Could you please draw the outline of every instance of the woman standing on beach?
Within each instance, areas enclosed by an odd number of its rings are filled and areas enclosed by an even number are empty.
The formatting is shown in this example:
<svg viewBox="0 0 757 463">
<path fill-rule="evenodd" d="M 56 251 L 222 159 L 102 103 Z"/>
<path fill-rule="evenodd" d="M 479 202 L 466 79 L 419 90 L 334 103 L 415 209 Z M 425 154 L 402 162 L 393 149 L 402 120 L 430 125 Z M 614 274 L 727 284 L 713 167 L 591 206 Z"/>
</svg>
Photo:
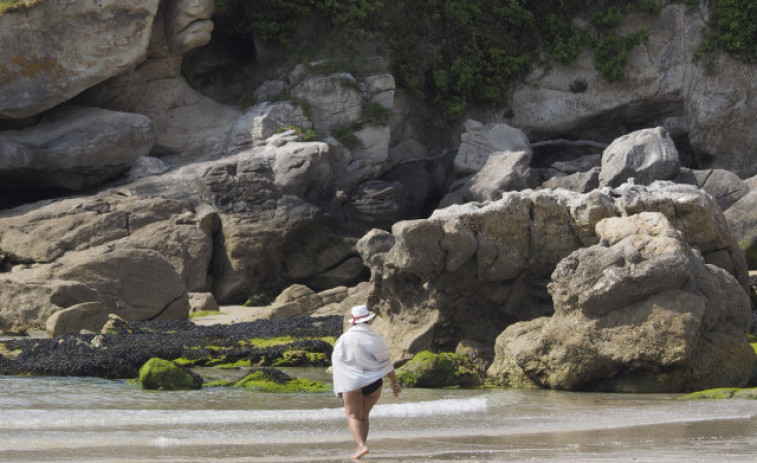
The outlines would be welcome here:
<svg viewBox="0 0 757 463">
<path fill-rule="evenodd" d="M 383 338 L 369 326 L 376 315 L 368 311 L 366 305 L 359 305 L 351 308 L 351 328 L 339 337 L 335 345 L 332 356 L 334 392 L 343 399 L 350 431 L 358 448 L 352 458 L 355 462 L 370 452 L 366 444 L 369 427 L 369 413 L 380 397 L 384 376 L 389 376 L 395 398 L 402 391 L 396 376 L 387 345 Z"/>
</svg>

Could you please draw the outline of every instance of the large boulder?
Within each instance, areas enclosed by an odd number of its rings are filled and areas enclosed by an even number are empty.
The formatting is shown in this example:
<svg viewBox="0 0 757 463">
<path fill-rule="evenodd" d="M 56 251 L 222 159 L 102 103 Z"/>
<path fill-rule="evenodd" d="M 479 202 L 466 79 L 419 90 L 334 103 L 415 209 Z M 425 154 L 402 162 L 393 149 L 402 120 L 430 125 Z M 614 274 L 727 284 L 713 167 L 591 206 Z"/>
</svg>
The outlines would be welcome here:
<svg viewBox="0 0 757 463">
<path fill-rule="evenodd" d="M 225 153 L 231 128 L 241 113 L 239 109 L 219 103 L 192 88 L 181 74 L 182 56 L 189 51 L 208 42 L 213 28 L 211 19 L 215 3 L 211 0 L 164 0 L 161 4 L 153 21 L 145 26 L 145 31 L 150 40 L 147 51 L 138 64 L 113 75 L 110 79 L 88 89 L 76 98 L 79 103 L 115 110 L 137 113 L 148 117 L 154 122 L 156 131 L 153 155 L 167 159 L 171 164 L 178 164 L 204 157 L 209 158 Z"/>
<path fill-rule="evenodd" d="M 599 187 L 599 179 L 600 169 L 595 167 L 585 172 L 576 172 L 570 175 L 558 176 L 553 177 L 542 183 L 541 188 L 556 189 L 561 188 L 580 193 L 587 193 Z"/>
<path fill-rule="evenodd" d="M 716 169 L 694 170 L 685 168 L 681 168 L 678 175 L 672 178 L 671 181 L 699 186 L 714 198 L 723 211 L 725 211 L 738 201 L 749 193 L 750 188 L 746 182 L 742 180 L 734 173 L 721 169 Z"/>
<path fill-rule="evenodd" d="M 515 324 L 507 328 L 497 339 L 495 360 L 488 372 L 498 383 L 519 386 L 530 383 L 542 387 L 573 390 L 604 390 L 630 392 L 680 392 L 717 387 L 746 385 L 751 376 L 757 357 L 743 334 L 751 318 L 749 298 L 736 279 L 722 268 L 707 264 L 663 214 L 643 212 L 637 215 L 604 219 L 595 226 L 600 243 L 576 251 L 561 261 L 555 270 L 548 288 L 553 298 L 555 311 L 553 316 Z"/>
<path fill-rule="evenodd" d="M 0 16 L 0 40 L 3 44 L 0 52 L 0 119 L 19 119 L 33 116 L 64 102 L 94 85 L 129 70 L 146 58 L 153 23 L 161 0 L 137 0 L 125 3 L 117 0 L 105 0 L 97 2 L 68 1 L 32 2 L 33 6 L 11 9 Z"/>
<path fill-rule="evenodd" d="M 100 332 L 109 320 L 109 315 L 108 310 L 101 302 L 97 301 L 78 304 L 56 312 L 46 321 L 46 332 L 47 336 L 52 338 L 67 334 L 76 334 L 83 330 L 95 332 Z"/>
<path fill-rule="evenodd" d="M 486 163 L 491 154 L 497 152 L 517 152 L 524 151 L 531 154 L 531 149 L 529 140 L 521 130 L 502 123 L 490 124 L 486 125 L 474 120 L 469 120 L 464 123 L 460 146 L 454 162 L 455 171 L 461 175 L 468 175 L 478 172 Z"/>
<path fill-rule="evenodd" d="M 302 108 L 286 101 L 272 103 L 266 102 L 256 105 L 248 109 L 236 121 L 230 133 L 228 152 L 233 153 L 245 150 L 264 143 L 270 137 L 282 128 L 295 127 L 302 129 L 311 129 L 312 125 Z"/>
<path fill-rule="evenodd" d="M 647 185 L 657 180 L 666 180 L 678 174 L 680 163 L 678 152 L 667 131 L 661 127 L 653 129 L 645 129 L 630 133 L 615 140 L 603 151 L 599 180 L 600 186 L 608 186 L 617 187 L 630 178 L 634 178 L 639 183 Z"/>
<path fill-rule="evenodd" d="M 518 191 L 536 187 L 539 182 L 539 173 L 530 167 L 532 153 L 525 151 L 518 152 L 498 152 L 490 153 L 485 163 L 477 173 L 452 185 L 450 193 L 441 200 L 440 207 L 445 207 L 452 204 L 460 204 L 473 201 L 487 201 L 500 199 L 505 192 L 512 191 Z"/>
<path fill-rule="evenodd" d="M 452 387 L 470 387 L 483 385 L 484 379 L 483 371 L 470 359 L 464 355 L 453 353 L 444 353 L 436 354 L 429 351 L 422 351 L 414 356 L 411 360 L 400 367 L 397 371 L 397 378 L 401 385 L 405 387 L 433 388 Z"/>
<path fill-rule="evenodd" d="M 316 293 L 305 285 L 294 284 L 282 291 L 272 305 L 256 310 L 256 319 L 273 319 L 312 315 L 317 312 L 321 314 L 341 314 L 337 308 L 342 301 L 348 296 L 348 289 L 344 285 Z"/>
<path fill-rule="evenodd" d="M 102 302 L 109 311 L 129 320 L 157 318 L 186 318 L 189 309 L 185 291 L 206 290 L 212 250 L 211 225 L 205 223 L 212 218 L 197 217 L 191 202 L 158 198 L 139 198 L 105 192 L 95 197 L 70 199 L 21 207 L 0 215 L 0 247 L 3 258 L 0 264 L 0 299 L 2 303 L 0 329 L 10 331 L 41 328 L 54 312 L 87 302 Z"/>
<path fill-rule="evenodd" d="M 725 211 L 724 215 L 728 222 L 731 233 L 745 255 L 749 269 L 757 269 L 757 213 L 757 191 L 751 191 L 740 199 Z"/>
<path fill-rule="evenodd" d="M 35 126 L 22 130 L 0 131 L 0 183 L 3 189 L 20 188 L 49 188 L 76 191 L 91 188 L 126 172 L 136 159 L 149 153 L 154 144 L 154 126 L 151 120 L 141 115 L 82 107 L 71 107 L 50 112 Z"/>
<path fill-rule="evenodd" d="M 652 211 L 663 213 L 682 234 L 684 241 L 702 253 L 706 262 L 719 266 L 734 276 L 743 289 L 747 287 L 747 272 L 743 255 L 730 235 L 722 213 L 710 196 L 692 186 L 656 183 L 649 187 L 629 185 L 582 194 L 561 190 L 542 190 L 505 193 L 499 201 L 451 206 L 434 212 L 428 219 L 398 222 L 390 232 L 372 232 L 359 241 L 357 247 L 372 273 L 370 303 L 381 313 L 373 326 L 387 338 L 396 359 L 406 359 L 424 349 L 453 351 L 461 338 L 489 345 L 510 324 L 552 314 L 554 309 L 547 287 L 552 273 L 559 262 L 576 250 L 597 244 L 600 239 L 594 227 L 601 219 Z"/>
<path fill-rule="evenodd" d="M 336 128 L 349 126 L 360 119 L 363 100 L 359 84 L 353 76 L 347 73 L 335 73 L 333 74 L 312 76 L 307 78 L 292 89 L 292 96 L 306 102 L 309 106 L 314 127 L 320 133 L 327 134 Z"/>
<path fill-rule="evenodd" d="M 757 163 L 755 163 L 755 146 L 757 142 L 757 134 L 753 129 L 757 123 L 757 91 L 752 79 L 755 71 L 755 63 L 742 63 L 724 52 L 714 65 L 715 72 L 708 72 L 704 67 L 695 67 L 692 71 L 692 81 L 686 105 L 686 112 L 690 143 L 700 161 L 700 168 L 716 168 L 731 171 L 744 178 L 757 174 Z"/>
<path fill-rule="evenodd" d="M 112 250 L 105 245 L 90 250 L 68 253 L 54 263 L 16 269 L 12 272 L 0 273 L 0 332 L 17 332 L 28 329 L 44 329 L 49 318 L 58 311 L 89 302 L 100 302 L 106 307 L 108 313 L 114 313 L 129 321 L 153 319 L 188 319 L 189 305 L 186 292 L 179 276 L 168 261 L 155 251 L 134 249 Z M 87 311 L 99 324 L 102 314 L 96 311 Z M 97 322 L 82 318 L 81 328 L 88 328 L 89 324 Z"/>
<path fill-rule="evenodd" d="M 282 151 L 263 148 L 256 151 L 244 152 L 214 164 L 195 180 L 199 183 L 203 200 L 219 211 L 220 230 L 217 236 L 223 240 L 214 250 L 213 293 L 222 304 L 243 301 L 250 295 L 261 293 L 277 293 L 294 280 L 310 283 L 312 278 L 334 269 L 357 254 L 349 240 L 338 235 L 317 206 L 304 200 L 295 193 L 316 193 L 316 189 L 307 189 L 308 182 L 315 182 L 319 162 L 314 162 L 288 168 L 276 169 L 280 162 L 286 162 L 289 158 L 279 155 L 295 149 L 304 155 L 308 152 L 326 160 L 329 155 L 328 146 L 319 142 L 286 144 Z M 297 183 L 295 177 L 307 183 Z M 282 179 L 291 179 L 291 184 Z"/>
</svg>

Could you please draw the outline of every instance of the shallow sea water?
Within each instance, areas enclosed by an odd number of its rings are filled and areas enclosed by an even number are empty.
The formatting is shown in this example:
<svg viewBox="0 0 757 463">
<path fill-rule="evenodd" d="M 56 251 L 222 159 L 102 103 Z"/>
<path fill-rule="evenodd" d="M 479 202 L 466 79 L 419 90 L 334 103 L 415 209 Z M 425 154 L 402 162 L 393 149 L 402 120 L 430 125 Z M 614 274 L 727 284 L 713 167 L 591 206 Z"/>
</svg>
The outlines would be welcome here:
<svg viewBox="0 0 757 463">
<path fill-rule="evenodd" d="M 364 461 L 403 462 L 742 462 L 752 461 L 757 453 L 757 401 L 677 401 L 674 395 L 597 394 L 522 390 L 407 390 L 397 399 L 387 388 L 371 416 L 370 453 Z M 264 394 L 228 388 L 170 392 L 145 391 L 124 382 L 89 378 L 0 377 L 0 462 L 345 462 L 354 447 L 339 400 L 332 394 Z M 294 374 L 328 381 L 330 377 L 321 370 L 299 370 Z"/>
</svg>

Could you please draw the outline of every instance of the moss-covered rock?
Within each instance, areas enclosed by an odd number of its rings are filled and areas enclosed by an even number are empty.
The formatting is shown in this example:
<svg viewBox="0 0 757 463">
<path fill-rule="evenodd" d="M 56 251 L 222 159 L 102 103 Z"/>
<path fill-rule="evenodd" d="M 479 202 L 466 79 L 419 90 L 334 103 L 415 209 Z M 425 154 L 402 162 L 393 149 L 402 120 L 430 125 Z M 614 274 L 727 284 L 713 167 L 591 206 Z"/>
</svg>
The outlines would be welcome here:
<svg viewBox="0 0 757 463">
<path fill-rule="evenodd" d="M 173 362 L 157 358 L 151 358 L 140 368 L 139 375 L 139 380 L 143 389 L 166 390 L 177 390 L 200 389 L 203 381 L 201 377 L 189 371 Z"/>
<path fill-rule="evenodd" d="M 203 387 L 229 387 L 234 386 L 234 385 L 237 381 L 233 379 L 219 379 L 217 380 L 209 381 L 203 384 Z"/>
<path fill-rule="evenodd" d="M 303 366 L 329 366 L 330 359 L 322 352 L 313 352 L 309 349 L 290 349 L 292 350 L 285 351 L 280 358 L 273 362 L 273 366 L 286 366 L 290 367 Z"/>
<path fill-rule="evenodd" d="M 327 392 L 330 388 L 325 384 L 320 382 L 302 378 L 293 378 L 279 370 L 264 367 L 255 370 L 240 380 L 233 384 L 233 387 L 242 387 L 260 392 L 287 393 L 310 392 Z"/>
<path fill-rule="evenodd" d="M 472 387 L 482 385 L 484 373 L 478 365 L 465 356 L 452 353 L 442 353 L 438 354 L 427 351 L 422 351 L 414 356 L 410 361 L 398 369 L 397 374 L 400 383 L 406 387 L 422 387 L 433 388 L 458 386 L 463 387 Z"/>
<path fill-rule="evenodd" d="M 698 391 L 679 398 L 681 400 L 719 399 L 732 399 L 753 400 L 757 400 L 757 388 L 717 388 L 702 391 Z"/>
</svg>

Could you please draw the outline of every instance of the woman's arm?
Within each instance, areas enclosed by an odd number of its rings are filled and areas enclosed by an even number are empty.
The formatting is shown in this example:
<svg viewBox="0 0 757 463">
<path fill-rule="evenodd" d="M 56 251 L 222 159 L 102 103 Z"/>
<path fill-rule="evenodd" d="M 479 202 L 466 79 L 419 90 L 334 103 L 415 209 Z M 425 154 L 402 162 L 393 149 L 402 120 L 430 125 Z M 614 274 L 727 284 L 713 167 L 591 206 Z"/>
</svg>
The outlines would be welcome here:
<svg viewBox="0 0 757 463">
<path fill-rule="evenodd" d="M 390 379 L 392 383 L 392 390 L 395 397 L 399 397 L 398 396 L 402 389 L 401 386 L 398 381 L 396 374 L 394 370 L 387 374 L 387 375 Z"/>
</svg>

